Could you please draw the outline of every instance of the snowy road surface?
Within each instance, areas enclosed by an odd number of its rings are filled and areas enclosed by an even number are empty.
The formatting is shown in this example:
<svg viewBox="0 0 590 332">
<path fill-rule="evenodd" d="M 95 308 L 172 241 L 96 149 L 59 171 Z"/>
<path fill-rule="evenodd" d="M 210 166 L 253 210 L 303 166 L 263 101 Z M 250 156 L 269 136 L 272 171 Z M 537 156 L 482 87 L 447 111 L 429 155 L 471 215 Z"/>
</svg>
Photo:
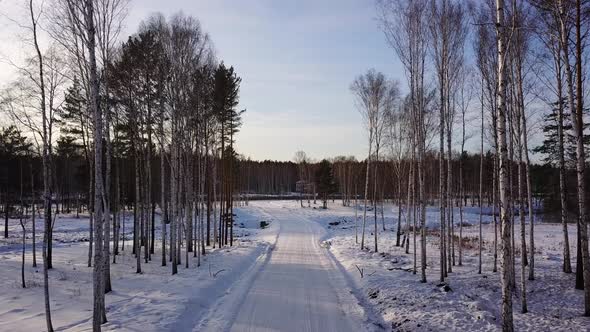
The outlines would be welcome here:
<svg viewBox="0 0 590 332">
<path fill-rule="evenodd" d="M 344 276 L 325 248 L 320 247 L 320 240 L 324 232 L 323 227 L 299 214 L 294 214 L 275 205 L 265 209 L 267 213 L 273 216 L 274 222 L 279 224 L 277 242 L 267 258 L 255 273 L 243 295 L 234 306 L 233 316 L 230 320 L 229 331 L 336 331 L 340 332 L 365 330 L 362 323 L 363 310 L 350 292 Z"/>
</svg>

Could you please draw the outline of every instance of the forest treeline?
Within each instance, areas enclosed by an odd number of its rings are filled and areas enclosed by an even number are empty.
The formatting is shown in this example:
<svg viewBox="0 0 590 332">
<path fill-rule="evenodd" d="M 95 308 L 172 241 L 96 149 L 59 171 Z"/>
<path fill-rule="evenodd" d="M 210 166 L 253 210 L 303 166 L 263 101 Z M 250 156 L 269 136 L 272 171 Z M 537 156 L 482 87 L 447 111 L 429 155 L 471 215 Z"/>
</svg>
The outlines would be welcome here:
<svg viewBox="0 0 590 332">
<path fill-rule="evenodd" d="M 316 180 L 315 174 L 320 162 L 311 160 L 302 163 L 294 161 L 260 161 L 238 158 L 236 162 L 238 181 L 235 190 L 238 195 L 252 194 L 285 195 L 301 194 L 306 195 L 310 190 L 313 197 L 313 187 L 298 186 L 298 181 L 313 184 Z M 464 151 L 462 155 L 454 152 L 451 161 L 451 170 L 454 176 L 459 176 L 459 163 L 463 164 L 464 182 L 460 189 L 458 182 L 453 184 L 453 192 L 459 193 L 464 190 L 464 197 L 471 204 L 479 206 L 479 190 L 480 164 L 483 164 L 483 204 L 492 205 L 492 191 L 494 154 L 490 151 L 486 151 L 482 159 L 481 154 Z M 359 160 L 355 157 L 339 156 L 325 159 L 330 161 L 336 187 L 330 195 L 350 202 L 355 196 L 364 197 L 363 187 L 365 182 L 366 160 Z M 542 203 L 543 212 L 559 212 L 559 169 L 551 163 L 531 163 L 532 194 Z M 396 168 L 401 164 L 403 169 L 407 169 L 411 159 L 397 161 L 388 156 L 383 156 L 377 161 L 379 174 L 370 173 L 370 179 L 376 176 L 379 181 L 377 185 L 378 199 L 391 200 L 407 193 L 407 173 L 397 173 Z M 429 204 L 433 204 L 438 197 L 440 178 L 432 176 L 426 184 Z M 430 174 L 438 174 L 440 164 L 436 151 L 428 151 L 426 158 L 427 168 Z M 569 186 L 576 186 L 576 173 L 570 169 L 565 178 Z M 569 193 L 568 198 L 568 206 L 573 207 L 577 203 L 575 193 Z M 515 173 L 518 166 L 515 161 L 511 166 Z M 517 191 L 517 182 L 512 189 Z M 372 193 L 368 199 L 374 199 Z"/>
<path fill-rule="evenodd" d="M 268 198 L 277 197 L 298 199 L 300 195 L 314 197 L 313 189 L 319 162 L 310 161 L 302 164 L 291 161 L 255 161 L 238 155 L 234 160 L 235 181 L 232 191 L 237 200 L 254 199 L 258 194 Z M 31 145 L 13 126 L 0 129 L 0 163 L 1 209 L 3 218 L 18 216 L 20 206 L 21 172 L 23 172 L 22 184 L 23 188 L 32 188 L 41 181 L 42 170 L 40 158 L 29 151 L 29 155 L 15 151 L 22 148 L 29 149 Z M 59 142 L 54 158 L 54 187 L 52 202 L 57 213 L 79 213 L 88 210 L 88 198 L 87 163 L 79 146 L 65 146 Z M 364 197 L 362 190 L 365 181 L 366 161 L 350 157 L 339 157 L 329 158 L 336 187 L 328 194 L 347 205 L 356 197 Z M 531 164 L 532 193 L 537 199 L 545 213 L 559 213 L 559 169 L 548 163 Z M 458 183 L 453 184 L 453 192 L 462 194 L 464 205 L 479 206 L 480 154 L 465 151 L 461 157 L 457 153 L 451 161 L 453 175 L 459 177 L 459 163 L 463 164 L 464 181 L 460 189 Z M 396 174 L 397 163 L 387 157 L 377 161 L 379 174 L 370 173 L 370 177 L 379 178 L 376 200 L 394 200 L 407 193 L 407 174 Z M 122 156 L 118 160 L 121 170 L 119 189 L 120 201 L 127 208 L 133 208 L 135 201 L 135 178 L 133 172 L 133 157 Z M 170 172 L 169 166 L 165 164 L 162 172 L 159 151 L 152 156 L 151 176 L 154 182 L 151 187 L 152 205 L 160 206 L 159 194 L 164 189 L 166 197 L 170 195 L 169 188 L 161 188 L 161 176 Z M 493 170 L 494 156 L 489 150 L 483 157 L 483 183 L 482 204 L 492 206 Z M 433 205 L 438 198 L 439 177 L 430 177 L 427 184 L 428 204 Z M 426 164 L 430 174 L 437 174 L 439 170 L 438 156 L 434 151 L 427 154 Z M 23 199 L 26 205 L 31 205 L 33 196 L 38 206 L 42 200 L 37 191 L 23 192 Z M 576 172 L 569 171 L 566 177 L 568 186 L 576 186 Z M 577 201 L 574 193 L 569 193 L 567 203 L 569 208 L 573 209 Z M 210 162 L 219 167 L 220 159 L 211 157 Z M 402 160 L 402 167 L 406 170 L 411 160 Z M 19 140 L 25 145 L 20 147 L 12 145 Z M 512 163 L 511 167 L 515 173 L 519 165 Z M 14 135 L 9 142 L 4 141 L 8 135 Z M 303 181 L 311 186 L 302 186 Z M 368 199 L 375 199 L 371 193 Z M 518 190 L 515 182 L 513 190 Z M 461 197 L 456 194 L 455 201 Z"/>
</svg>

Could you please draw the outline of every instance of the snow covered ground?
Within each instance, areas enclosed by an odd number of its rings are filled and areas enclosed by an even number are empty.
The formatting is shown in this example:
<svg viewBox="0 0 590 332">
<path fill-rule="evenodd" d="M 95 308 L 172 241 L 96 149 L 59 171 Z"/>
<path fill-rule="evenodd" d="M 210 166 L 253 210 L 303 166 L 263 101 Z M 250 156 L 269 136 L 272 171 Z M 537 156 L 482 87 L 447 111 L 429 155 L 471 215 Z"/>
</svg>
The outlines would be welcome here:
<svg viewBox="0 0 590 332">
<path fill-rule="evenodd" d="M 117 264 L 110 265 L 114 291 L 106 296 L 109 323 L 104 326 L 105 331 L 181 331 L 190 330 L 210 308 L 217 298 L 224 296 L 230 288 L 269 248 L 268 237 L 276 232 L 274 224 L 263 230 L 259 230 L 259 219 L 264 213 L 252 211 L 238 211 L 240 227 L 236 227 L 237 239 L 235 247 L 211 250 L 203 259 L 201 267 L 196 267 L 197 260 L 190 255 L 189 269 L 184 268 L 184 251 L 178 275 L 172 276 L 170 264 L 166 267 L 161 266 L 161 249 L 157 246 L 151 262 L 142 266 L 143 274 L 135 274 L 135 259 L 131 252 L 131 234 L 127 233 L 126 248 L 117 259 Z M 53 264 L 54 269 L 50 270 L 50 294 L 54 329 L 61 331 L 91 331 L 92 299 L 92 268 L 87 268 L 88 246 L 88 219 L 60 216 L 54 228 L 55 239 Z M 0 331 L 45 331 L 41 247 L 42 220 L 37 221 L 37 255 L 38 267 L 33 269 L 29 235 L 26 260 L 26 272 L 27 289 L 22 289 L 20 283 L 20 238 L 22 234 L 17 220 L 10 220 L 9 239 L 0 238 Z M 132 215 L 127 215 L 126 232 L 132 231 Z"/>
<path fill-rule="evenodd" d="M 420 283 L 418 274 L 413 274 L 413 243 L 410 243 L 410 254 L 406 254 L 402 248 L 395 246 L 395 230 L 394 223 L 397 219 L 397 207 L 386 206 L 385 215 L 386 231 L 382 231 L 381 219 L 379 215 L 379 253 L 373 253 L 373 214 L 367 221 L 366 246 L 372 250 L 360 250 L 360 245 L 355 243 L 355 208 L 344 207 L 338 202 L 330 204 L 328 210 L 300 208 L 298 202 L 265 203 L 277 205 L 293 214 L 316 221 L 329 230 L 326 245 L 346 270 L 353 281 L 361 302 L 382 317 L 388 329 L 396 331 L 496 331 L 500 329 L 500 304 L 501 294 L 499 273 L 493 273 L 493 232 L 492 215 L 485 216 L 483 230 L 485 247 L 482 275 L 477 274 L 477 255 L 479 208 L 466 208 L 464 223 L 474 225 L 464 227 L 465 247 L 462 266 L 453 266 L 453 273 L 449 274 L 447 291 L 439 282 L 439 262 L 438 209 L 429 207 L 427 215 L 429 230 L 427 256 L 427 283 Z M 536 281 L 527 281 L 528 314 L 520 314 L 520 296 L 514 296 L 515 329 L 519 331 L 590 331 L 590 318 L 583 317 L 583 292 L 574 288 L 574 275 L 561 273 L 562 233 L 561 224 L 539 223 L 535 224 L 536 260 Z M 569 229 L 573 268 L 575 268 L 575 225 L 570 225 Z M 516 284 L 520 285 L 520 259 L 516 258 Z M 520 226 L 516 225 L 516 245 L 518 254 Z M 359 210 L 359 240 L 363 213 Z M 458 223 L 458 208 L 454 220 Z M 363 270 L 364 277 L 360 276 L 359 269 Z M 458 256 L 458 244 L 454 250 Z"/>
<path fill-rule="evenodd" d="M 330 332 L 361 331 L 371 327 L 370 317 L 359 304 L 348 283 L 347 275 L 341 271 L 338 264 L 326 250 L 320 246 L 321 240 L 326 233 L 323 227 L 314 221 L 283 207 L 281 203 L 257 202 L 252 205 L 257 206 L 270 215 L 279 228 L 270 253 L 239 286 L 239 293 L 211 312 L 214 321 L 206 321 L 194 331 L 323 331 Z"/>
<path fill-rule="evenodd" d="M 125 250 L 112 267 L 113 292 L 106 297 L 109 322 L 104 330 L 143 331 L 410 331 L 499 331 L 500 275 L 492 272 L 493 226 L 489 215 L 484 218 L 484 266 L 482 275 L 477 275 L 477 236 L 478 208 L 467 208 L 465 215 L 466 226 L 463 266 L 453 266 L 446 288 L 438 283 L 438 209 L 428 209 L 429 226 L 427 283 L 419 283 L 419 275 L 413 275 L 412 243 L 409 255 L 395 245 L 395 222 L 398 209 L 386 205 L 384 232 L 379 218 L 379 253 L 361 249 L 355 241 L 355 209 L 330 202 L 328 210 L 300 207 L 297 201 L 251 201 L 250 206 L 236 209 L 238 216 L 236 231 L 238 236 L 235 247 L 211 250 L 199 268 L 191 255 L 188 270 L 181 266 L 177 276 L 170 275 L 170 266 L 162 267 L 159 247 L 149 264 L 142 264 L 143 274 L 135 275 L 135 260 L 128 240 Z M 536 223 L 536 281 L 527 281 L 528 314 L 519 314 L 520 298 L 514 297 L 516 330 L 590 331 L 590 319 L 582 317 L 583 293 L 573 288 L 575 276 L 561 273 L 562 232 L 559 224 Z M 88 219 L 61 215 L 55 225 L 54 269 L 50 271 L 51 298 L 54 328 L 64 331 L 87 331 L 91 329 L 92 292 L 91 283 L 92 269 L 87 267 Z M 30 244 L 27 249 L 26 266 L 27 289 L 20 288 L 20 224 L 11 219 L 9 239 L 0 239 L 0 331 L 43 331 L 44 325 L 41 257 L 40 253 L 42 221 L 38 220 L 38 269 L 31 268 Z M 366 246 L 373 248 L 372 221 L 371 217 L 367 222 Z M 575 268 L 575 226 L 570 225 L 572 264 Z M 132 229 L 132 219 L 128 214 L 126 228 L 127 240 Z M 520 286 L 520 260 L 516 259 L 517 283 Z M 269 221 L 270 227 L 260 230 L 260 221 Z M 359 210 L 359 228 L 363 214 Z"/>
</svg>

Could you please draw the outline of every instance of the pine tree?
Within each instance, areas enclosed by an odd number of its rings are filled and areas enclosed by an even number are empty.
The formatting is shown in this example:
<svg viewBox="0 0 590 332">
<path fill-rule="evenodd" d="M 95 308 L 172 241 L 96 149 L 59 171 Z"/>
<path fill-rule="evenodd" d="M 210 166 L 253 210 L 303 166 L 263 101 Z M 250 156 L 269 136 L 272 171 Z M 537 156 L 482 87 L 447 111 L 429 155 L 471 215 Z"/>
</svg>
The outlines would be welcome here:
<svg viewBox="0 0 590 332">
<path fill-rule="evenodd" d="M 332 165 L 328 160 L 324 159 L 320 162 L 315 174 L 315 183 L 317 183 L 317 191 L 322 201 L 323 205 L 323 209 L 327 209 L 327 204 L 328 196 L 333 193 L 337 191 L 337 186 Z"/>
<path fill-rule="evenodd" d="M 533 148 L 533 152 L 543 154 L 542 161 L 553 166 L 557 166 L 559 162 L 559 135 L 558 131 L 559 101 L 551 104 L 551 109 L 549 113 L 543 116 L 543 129 L 544 139 L 542 144 Z M 576 154 L 576 139 L 573 130 L 573 124 L 571 118 L 571 113 L 568 108 L 565 98 L 562 103 L 564 111 L 563 118 L 564 152 L 566 163 L 566 167 L 570 169 L 575 168 Z M 584 145 L 586 151 L 590 151 L 590 134 L 584 134 Z M 587 129 L 589 124 L 585 124 L 583 128 Z M 587 107 L 584 112 L 587 113 Z"/>
<path fill-rule="evenodd" d="M 244 111 L 238 111 L 237 108 L 239 101 L 239 90 L 241 79 L 235 72 L 233 67 L 227 68 L 223 62 L 215 70 L 214 77 L 213 100 L 213 109 L 216 119 L 219 124 L 221 163 L 220 175 L 221 183 L 221 194 L 220 206 L 221 210 L 219 222 L 220 231 L 221 245 L 233 244 L 233 188 L 232 164 L 233 155 L 227 153 L 233 151 L 234 135 L 241 124 L 241 115 Z"/>
<path fill-rule="evenodd" d="M 30 150 L 32 145 L 17 127 L 13 125 L 0 129 L 0 183 L 4 192 L 2 194 L 4 201 L 4 219 L 5 223 L 4 232 L 4 237 L 8 239 L 8 225 L 9 213 L 11 209 L 11 201 L 15 200 L 18 186 L 18 184 L 10 175 L 17 171 L 13 164 L 14 160 L 23 158 Z"/>
</svg>

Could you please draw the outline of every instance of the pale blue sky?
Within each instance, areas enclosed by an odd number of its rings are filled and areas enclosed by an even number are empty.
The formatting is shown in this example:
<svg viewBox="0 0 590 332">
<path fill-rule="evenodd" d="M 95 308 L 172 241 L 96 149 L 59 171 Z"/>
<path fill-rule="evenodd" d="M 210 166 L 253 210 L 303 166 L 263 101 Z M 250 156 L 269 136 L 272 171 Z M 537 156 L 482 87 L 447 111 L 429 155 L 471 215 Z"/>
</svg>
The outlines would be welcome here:
<svg viewBox="0 0 590 332">
<path fill-rule="evenodd" d="M 368 149 L 365 129 L 349 89 L 350 84 L 355 77 L 370 68 L 384 72 L 388 77 L 400 81 L 403 87 L 406 80 L 401 65 L 386 40 L 375 19 L 377 15 L 374 0 L 131 0 L 129 14 L 121 40 L 126 40 L 127 36 L 137 31 L 140 22 L 151 14 L 161 12 L 167 17 L 180 11 L 199 19 L 203 27 L 211 36 L 218 58 L 233 66 L 242 79 L 240 107 L 248 109 L 243 118 L 243 127 L 237 137 L 237 152 L 255 159 L 291 160 L 296 151 L 303 150 L 314 159 L 344 155 L 353 155 L 360 159 L 365 158 Z M 24 40 L 27 35 L 6 17 L 19 21 L 27 22 L 25 0 L 0 0 L 0 45 L 0 58 L 21 59 L 33 50 Z M 0 85 L 11 80 L 13 68 L 0 60 Z M 478 145 L 475 140 L 469 140 L 468 149 L 473 144 Z"/>
<path fill-rule="evenodd" d="M 199 19 L 204 29 L 210 33 L 219 58 L 234 66 L 243 80 L 241 91 L 241 107 L 247 108 L 242 131 L 237 138 L 239 152 L 255 159 L 291 160 L 296 150 L 303 150 L 316 159 L 341 155 L 354 155 L 361 159 L 366 153 L 366 140 L 360 115 L 354 106 L 349 86 L 354 77 L 372 67 L 400 80 L 404 80 L 399 64 L 377 24 L 374 2 L 370 0 L 308 0 L 290 1 L 268 0 L 206 0 L 189 1 L 185 0 L 134 0 L 127 25 L 127 31 L 135 31 L 139 21 L 157 10 L 167 16 L 180 10 Z"/>
</svg>

